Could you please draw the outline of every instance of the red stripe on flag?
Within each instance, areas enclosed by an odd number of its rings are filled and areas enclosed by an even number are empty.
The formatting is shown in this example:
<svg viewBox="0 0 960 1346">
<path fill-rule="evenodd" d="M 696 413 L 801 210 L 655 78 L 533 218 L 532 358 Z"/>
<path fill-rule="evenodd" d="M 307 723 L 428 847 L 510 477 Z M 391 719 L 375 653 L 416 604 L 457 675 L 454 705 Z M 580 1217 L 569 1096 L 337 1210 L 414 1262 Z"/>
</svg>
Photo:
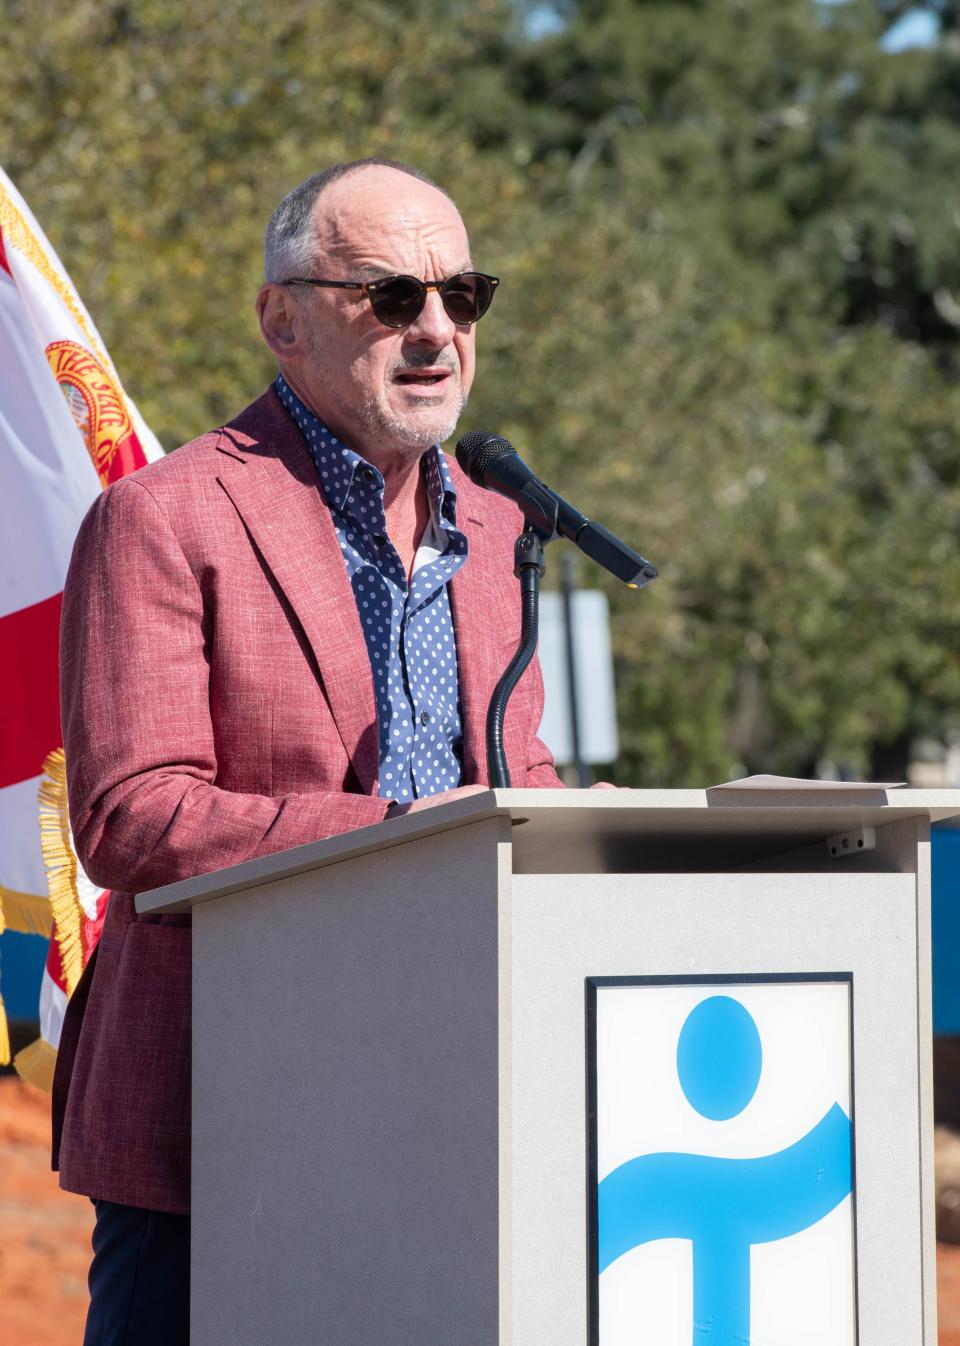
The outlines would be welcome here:
<svg viewBox="0 0 960 1346">
<path fill-rule="evenodd" d="M 12 278 L 12 272 L 9 263 L 7 259 L 2 230 L 0 230 L 0 267 L 8 273 Z"/>
<path fill-rule="evenodd" d="M 61 991 L 66 995 L 67 988 L 58 945 L 56 938 L 51 938 L 49 942 L 46 964 L 46 972 Z"/>
<path fill-rule="evenodd" d="M 138 437 L 132 429 L 130 434 L 118 445 L 107 470 L 105 484 L 110 484 L 131 472 L 145 465 L 148 461 Z"/>
<path fill-rule="evenodd" d="M 3 724 L 0 734 L 0 788 L 39 776 L 46 755 L 62 743 L 59 710 L 58 665 L 59 630 L 62 595 L 58 594 L 44 601 L 0 618 L 0 714 Z"/>
</svg>

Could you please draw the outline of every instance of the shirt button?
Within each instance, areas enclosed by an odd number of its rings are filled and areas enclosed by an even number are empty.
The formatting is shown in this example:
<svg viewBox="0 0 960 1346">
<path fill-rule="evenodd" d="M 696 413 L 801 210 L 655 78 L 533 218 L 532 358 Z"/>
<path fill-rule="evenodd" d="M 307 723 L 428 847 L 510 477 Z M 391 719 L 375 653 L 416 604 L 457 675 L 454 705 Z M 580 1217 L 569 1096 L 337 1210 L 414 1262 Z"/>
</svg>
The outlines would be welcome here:
<svg viewBox="0 0 960 1346">
<path fill-rule="evenodd" d="M 368 482 L 372 482 L 375 480 L 373 469 L 366 467 L 361 470 L 361 474 L 362 479 Z"/>
<path fill-rule="evenodd" d="M 382 547 L 386 545 L 387 539 L 385 535 L 379 533 L 374 535 L 373 540 L 377 547 Z"/>
<path fill-rule="evenodd" d="M 420 719 L 422 725 L 426 726 L 430 720 L 430 715 L 425 709 L 421 714 Z"/>
</svg>

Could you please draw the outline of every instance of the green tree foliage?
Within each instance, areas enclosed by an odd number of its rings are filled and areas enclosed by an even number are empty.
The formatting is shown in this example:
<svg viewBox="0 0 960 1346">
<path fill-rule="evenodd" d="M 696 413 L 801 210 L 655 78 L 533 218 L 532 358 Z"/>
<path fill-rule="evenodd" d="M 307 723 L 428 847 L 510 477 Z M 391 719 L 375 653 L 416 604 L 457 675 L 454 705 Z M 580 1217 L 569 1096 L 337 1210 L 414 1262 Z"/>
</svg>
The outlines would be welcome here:
<svg viewBox="0 0 960 1346">
<path fill-rule="evenodd" d="M 556 6 L 560 29 L 536 41 L 526 36 L 524 9 L 501 0 L 382 3 L 130 0 L 125 4 L 5 0 L 0 46 L 5 98 L 0 155 L 71 269 L 146 417 L 169 446 L 234 413 L 271 377 L 252 319 L 264 218 L 281 194 L 317 165 L 377 152 L 415 161 L 454 192 L 471 227 L 477 264 L 504 277 L 493 314 L 480 328 L 481 372 L 464 426 L 491 426 L 514 440 L 550 481 L 662 565 L 663 579 L 643 594 L 613 590 L 625 784 L 703 784 L 742 770 L 808 771 L 823 756 L 862 770 L 901 770 L 910 738 L 960 725 L 960 566 L 958 562 L 960 287 L 960 47 L 955 4 L 938 3 L 944 35 L 934 48 L 889 54 L 880 41 L 903 7 L 864 0 L 588 0 Z"/>
</svg>

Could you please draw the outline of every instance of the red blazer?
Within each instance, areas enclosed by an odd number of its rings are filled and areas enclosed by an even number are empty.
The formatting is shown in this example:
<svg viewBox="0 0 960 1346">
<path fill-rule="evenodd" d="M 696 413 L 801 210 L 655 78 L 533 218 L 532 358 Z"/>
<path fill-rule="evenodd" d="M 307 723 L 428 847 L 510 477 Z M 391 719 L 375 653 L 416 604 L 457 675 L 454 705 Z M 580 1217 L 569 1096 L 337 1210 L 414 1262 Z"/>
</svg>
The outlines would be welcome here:
<svg viewBox="0 0 960 1346">
<path fill-rule="evenodd" d="M 54 1085 L 54 1162 L 68 1191 L 175 1213 L 189 1210 L 190 1008 L 191 963 L 189 917 L 136 917 L 131 894 L 379 821 L 389 806 L 377 797 L 378 735 L 372 676 L 360 622 L 334 528 L 301 434 L 271 389 L 230 424 L 113 484 L 98 499 L 79 531 L 64 594 L 61 660 L 62 711 L 74 844 L 89 878 L 112 892 L 100 945 L 67 1010 Z M 457 522 L 469 539 L 469 556 L 451 586 L 464 731 L 463 782 L 486 782 L 484 720 L 491 693 L 519 639 L 519 604 L 512 545 L 522 519 L 513 505 L 474 486 L 451 462 L 458 497 Z M 505 741 L 514 786 L 558 786 L 549 751 L 536 735 L 542 708 L 542 678 L 534 664 L 521 681 L 507 711 Z"/>
</svg>

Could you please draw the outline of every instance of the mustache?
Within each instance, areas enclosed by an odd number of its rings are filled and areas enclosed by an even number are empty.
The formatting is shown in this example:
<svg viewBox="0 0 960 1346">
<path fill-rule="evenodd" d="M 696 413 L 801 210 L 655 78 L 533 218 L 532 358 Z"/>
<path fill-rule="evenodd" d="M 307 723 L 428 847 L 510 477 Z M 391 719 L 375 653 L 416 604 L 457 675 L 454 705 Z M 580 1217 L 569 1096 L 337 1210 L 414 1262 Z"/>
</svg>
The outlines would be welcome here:
<svg viewBox="0 0 960 1346">
<path fill-rule="evenodd" d="M 426 367 L 445 368 L 456 374 L 457 368 L 457 363 L 451 355 L 446 355 L 441 352 L 427 351 L 413 351 L 397 359 L 391 367 L 390 374 L 395 375 L 406 370 L 415 369 Z"/>
</svg>

